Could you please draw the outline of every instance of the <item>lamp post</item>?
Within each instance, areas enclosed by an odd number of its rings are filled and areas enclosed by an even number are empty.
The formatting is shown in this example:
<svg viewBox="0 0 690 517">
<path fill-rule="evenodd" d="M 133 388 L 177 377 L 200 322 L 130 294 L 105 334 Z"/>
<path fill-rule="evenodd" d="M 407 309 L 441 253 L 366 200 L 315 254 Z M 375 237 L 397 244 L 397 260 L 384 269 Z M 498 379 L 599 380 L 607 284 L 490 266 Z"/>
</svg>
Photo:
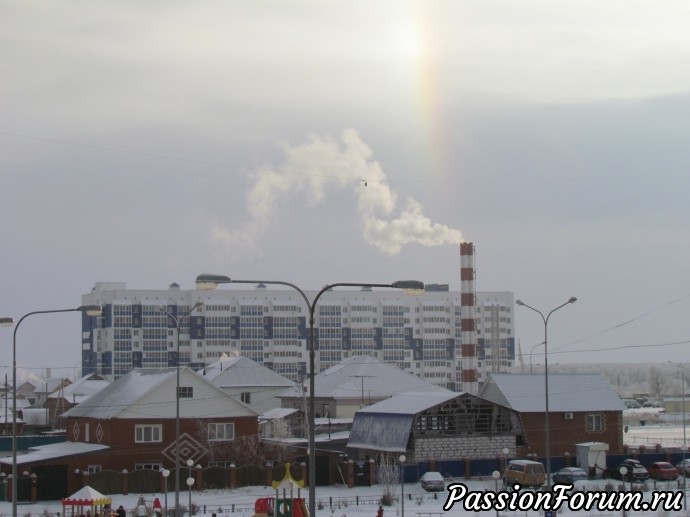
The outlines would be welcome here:
<svg viewBox="0 0 690 517">
<path fill-rule="evenodd" d="M 501 476 L 501 473 L 497 470 L 496 470 L 492 472 L 492 478 L 494 479 L 495 483 L 495 493 L 498 493 L 498 480 Z M 499 517 L 499 511 L 497 506 L 496 511 L 496 517 Z"/>
<path fill-rule="evenodd" d="M 530 374 L 534 373 L 533 372 L 532 361 L 532 354 L 535 348 L 539 346 L 544 345 L 544 342 L 542 342 L 537 344 L 532 347 L 529 353 L 530 369 Z"/>
<path fill-rule="evenodd" d="M 568 301 L 551 310 L 546 316 L 540 311 L 533 307 L 519 300 L 515 301 L 517 305 L 526 307 L 539 314 L 543 320 L 544 326 L 544 353 L 545 387 L 545 437 L 546 459 L 546 475 L 547 489 L 551 491 L 551 465 L 550 442 L 549 411 L 549 396 L 548 373 L 548 341 L 547 336 L 548 322 L 551 315 L 558 310 L 577 301 L 577 297 L 571 297 Z"/>
<path fill-rule="evenodd" d="M 303 290 L 291 283 L 283 281 L 249 280 L 234 280 L 224 275 L 208 274 L 202 274 L 196 277 L 196 288 L 207 290 L 214 289 L 220 284 L 228 284 L 232 283 L 245 284 L 259 284 L 280 285 L 289 287 L 298 292 L 303 299 L 308 309 L 309 315 L 309 394 L 308 417 L 309 435 L 308 439 L 309 475 L 309 512 L 313 517 L 316 513 L 315 480 L 316 451 L 315 446 L 315 345 L 314 332 L 314 315 L 317 302 L 324 293 L 335 287 L 375 287 L 403 289 L 410 294 L 422 294 L 424 290 L 424 283 L 415 280 L 397 281 L 390 284 L 356 283 L 336 283 L 327 285 L 320 290 L 311 302 Z"/>
<path fill-rule="evenodd" d="M 683 433 L 682 458 L 681 464 L 683 471 L 683 496 L 684 502 L 683 507 L 687 516 L 687 491 L 686 487 L 687 477 L 687 467 L 685 463 L 687 443 L 686 440 L 686 422 L 685 399 L 685 382 L 684 367 L 686 363 L 678 363 L 671 361 L 667 361 L 671 364 L 676 365 L 679 369 L 682 393 L 682 411 Z"/>
<path fill-rule="evenodd" d="M 619 471 L 623 485 L 623 492 L 627 491 L 626 490 L 625 482 L 625 478 L 628 472 L 628 469 L 624 466 L 619 467 Z M 626 514 L 625 507 L 623 507 L 622 516 L 626 517 Z M 631 478 L 631 492 L 632 490 L 632 476 Z"/>
<path fill-rule="evenodd" d="M 192 502 L 191 491 L 195 480 L 192 476 L 192 468 L 194 463 L 192 459 L 188 459 L 186 463 L 188 467 L 188 478 L 186 479 L 186 483 L 188 487 L 189 496 L 188 511 L 190 517 L 192 516 Z"/>
<path fill-rule="evenodd" d="M 85 313 L 89 316 L 100 316 L 103 308 L 99 305 L 83 305 L 76 308 L 52 310 L 36 311 L 30 312 L 21 317 L 14 328 L 13 337 L 13 353 L 12 376 L 13 405 L 12 424 L 12 481 L 11 485 L 12 489 L 12 517 L 17 517 L 17 427 L 16 429 L 17 419 L 16 374 L 17 373 L 16 362 L 17 336 L 17 332 L 24 319 L 33 315 L 72 312 L 80 312 Z M 0 322 L 4 327 L 11 323 L 11 318 L 3 318 Z"/>
<path fill-rule="evenodd" d="M 172 320 L 176 328 L 177 333 L 176 346 L 176 388 L 175 399 L 176 403 L 175 426 L 175 517 L 181 517 L 178 515 L 179 503 L 180 467 L 180 379 L 180 337 L 182 320 L 187 317 L 195 310 L 202 306 L 203 302 L 196 302 L 194 306 L 181 316 L 176 316 L 172 314 L 164 307 L 159 307 L 160 311 Z"/>
<path fill-rule="evenodd" d="M 167 498 L 168 492 L 168 486 L 167 481 L 170 474 L 170 471 L 167 469 L 162 469 L 161 473 L 164 479 L 165 490 L 164 493 L 165 512 L 165 516 L 168 517 L 168 502 Z"/>
<path fill-rule="evenodd" d="M 401 466 L 401 517 L 404 517 L 404 465 L 406 460 L 406 456 L 402 453 L 399 457 L 399 459 Z"/>
<path fill-rule="evenodd" d="M 6 372 L 4 381 L 6 386 L 4 386 L 5 392 L 5 417 L 3 427 L 3 434 L 7 434 L 8 416 L 8 411 L 7 398 L 9 390 L 8 378 Z M 11 327 L 14 323 L 14 319 L 10 317 L 0 317 L 0 326 L 5 327 Z M 4 476 L 7 474 L 2 473 L 3 478 L 2 481 L 5 482 Z"/>
</svg>

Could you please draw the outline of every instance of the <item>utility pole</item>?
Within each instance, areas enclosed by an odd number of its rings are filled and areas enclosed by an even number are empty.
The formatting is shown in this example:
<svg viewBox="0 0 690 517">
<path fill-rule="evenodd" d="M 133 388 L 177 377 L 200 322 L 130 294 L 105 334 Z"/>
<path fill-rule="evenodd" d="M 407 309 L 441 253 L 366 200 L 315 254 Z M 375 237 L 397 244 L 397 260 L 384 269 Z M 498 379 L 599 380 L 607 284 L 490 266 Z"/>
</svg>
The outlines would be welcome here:
<svg viewBox="0 0 690 517">
<path fill-rule="evenodd" d="M 372 375 L 353 375 L 350 377 L 359 378 L 361 379 L 361 402 L 360 409 L 364 407 L 365 406 L 364 399 L 364 379 L 366 378 L 375 377 Z"/>
</svg>

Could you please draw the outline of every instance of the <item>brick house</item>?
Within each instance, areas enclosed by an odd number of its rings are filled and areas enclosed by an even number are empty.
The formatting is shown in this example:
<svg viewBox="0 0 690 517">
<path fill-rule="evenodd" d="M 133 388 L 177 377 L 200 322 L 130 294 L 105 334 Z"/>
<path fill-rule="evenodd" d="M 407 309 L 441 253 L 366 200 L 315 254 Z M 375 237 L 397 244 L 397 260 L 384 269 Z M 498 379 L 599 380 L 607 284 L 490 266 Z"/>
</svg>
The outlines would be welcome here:
<svg viewBox="0 0 690 517">
<path fill-rule="evenodd" d="M 573 457 L 576 453 L 575 443 L 602 442 L 607 443 L 612 454 L 623 454 L 623 411 L 626 406 L 611 386 L 602 376 L 595 374 L 549 374 L 549 434 L 552 455 L 559 456 L 569 453 Z M 492 374 L 479 391 L 480 397 L 512 409 L 518 413 L 524 430 L 525 442 L 518 456 L 535 453 L 539 457 L 545 457 L 545 375 L 519 374 Z"/>
<path fill-rule="evenodd" d="M 150 370 L 133 370 L 65 413 L 67 442 L 38 447 L 18 457 L 19 471 L 36 474 L 40 492 L 39 499 L 54 499 L 65 497 L 82 487 L 84 476 L 102 471 L 131 472 L 139 469 L 174 470 L 176 445 L 176 368 Z M 201 375 L 184 366 L 180 371 L 179 407 L 180 413 L 180 464 L 184 466 L 189 458 L 203 467 L 220 464 L 231 455 L 234 444 L 239 438 L 258 435 L 258 414 L 244 404 L 228 396 Z M 11 473 L 11 458 L 2 458 L 0 462 L 3 472 Z"/>
</svg>

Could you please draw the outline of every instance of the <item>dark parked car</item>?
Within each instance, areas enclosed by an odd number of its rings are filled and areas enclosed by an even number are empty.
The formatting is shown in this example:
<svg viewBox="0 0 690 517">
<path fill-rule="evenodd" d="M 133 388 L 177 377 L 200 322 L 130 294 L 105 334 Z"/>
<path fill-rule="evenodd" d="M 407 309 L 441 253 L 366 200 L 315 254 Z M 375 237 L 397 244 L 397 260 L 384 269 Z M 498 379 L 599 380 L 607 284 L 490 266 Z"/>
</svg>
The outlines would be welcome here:
<svg viewBox="0 0 690 517">
<path fill-rule="evenodd" d="M 427 472 L 421 476 L 420 480 L 420 484 L 422 488 L 429 492 L 436 491 L 445 491 L 445 482 L 443 476 L 439 472 L 435 472 Z"/>
<path fill-rule="evenodd" d="M 613 478 L 631 482 L 639 482 L 647 480 L 649 478 L 649 474 L 647 470 L 638 460 L 632 459 L 627 459 L 610 471 L 610 476 Z M 622 467 L 626 467 L 627 471 L 624 477 L 621 475 L 620 471 Z"/>
<path fill-rule="evenodd" d="M 581 480 L 586 480 L 588 477 L 587 473 L 582 469 L 577 467 L 566 467 L 561 469 L 554 473 L 552 478 L 554 484 L 570 484 L 576 481 Z"/>
<path fill-rule="evenodd" d="M 680 475 L 689 476 L 690 476 L 690 458 L 687 458 L 682 460 L 676 465 L 676 469 L 677 469 Z"/>
<path fill-rule="evenodd" d="M 648 468 L 649 477 L 656 480 L 676 480 L 679 474 L 678 470 L 674 466 L 667 462 L 653 462 Z"/>
</svg>

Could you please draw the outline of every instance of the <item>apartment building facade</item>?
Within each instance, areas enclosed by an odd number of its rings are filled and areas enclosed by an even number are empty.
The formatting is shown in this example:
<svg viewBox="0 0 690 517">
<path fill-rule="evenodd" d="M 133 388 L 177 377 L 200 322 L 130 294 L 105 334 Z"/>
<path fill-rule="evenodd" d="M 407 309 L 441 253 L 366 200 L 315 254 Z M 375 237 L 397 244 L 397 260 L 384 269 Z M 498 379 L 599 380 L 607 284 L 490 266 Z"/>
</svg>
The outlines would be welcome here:
<svg viewBox="0 0 690 517">
<path fill-rule="evenodd" d="M 193 289 L 184 290 L 174 283 L 164 290 L 129 290 L 124 282 L 98 282 L 89 294 L 82 295 L 82 304 L 101 304 L 105 310 L 101 318 L 84 317 L 82 329 L 82 366 L 84 374 L 97 373 L 112 381 L 126 374 L 133 368 L 165 368 L 177 365 L 178 338 L 181 365 L 198 369 L 217 361 L 223 354 L 245 356 L 298 383 L 308 370 L 308 310 L 299 294 L 293 290 L 269 288 L 261 284 L 247 288 L 230 287 L 211 291 Z M 387 289 L 332 290 L 321 296 L 315 315 L 316 372 L 322 371 L 352 356 L 369 355 L 447 389 L 476 393 L 484 371 L 505 371 L 514 361 L 512 293 L 477 293 L 476 322 L 478 349 L 473 356 L 463 350 L 461 292 L 449 290 L 447 285 L 429 285 L 424 296 L 410 296 L 400 291 Z M 311 300 L 317 291 L 306 291 Z M 508 319 L 493 323 L 497 317 Z M 494 370 L 495 358 L 500 361 Z"/>
</svg>

